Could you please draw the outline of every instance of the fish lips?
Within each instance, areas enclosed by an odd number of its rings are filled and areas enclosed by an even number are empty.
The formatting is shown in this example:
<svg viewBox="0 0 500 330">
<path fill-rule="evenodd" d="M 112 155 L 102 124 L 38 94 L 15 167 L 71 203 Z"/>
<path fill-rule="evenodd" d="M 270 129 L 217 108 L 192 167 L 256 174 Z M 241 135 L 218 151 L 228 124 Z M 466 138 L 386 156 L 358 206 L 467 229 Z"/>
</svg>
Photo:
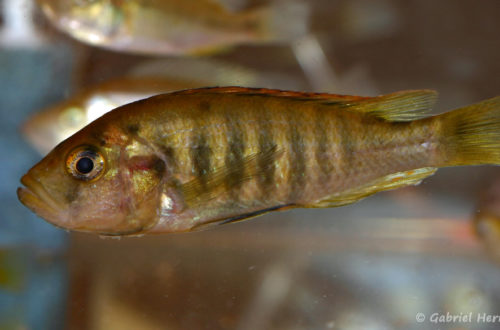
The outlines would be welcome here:
<svg viewBox="0 0 500 330">
<path fill-rule="evenodd" d="M 29 172 L 21 178 L 21 183 L 26 187 L 18 187 L 17 191 L 17 195 L 21 203 L 38 215 L 54 225 L 59 227 L 62 225 L 57 223 L 57 219 L 63 219 L 65 211 L 63 207 L 56 202 L 39 181 L 32 177 Z"/>
<path fill-rule="evenodd" d="M 26 187 L 18 187 L 17 192 L 18 197 L 21 203 L 42 218 L 53 225 L 62 229 L 79 231 L 84 232 L 96 232 L 103 236 L 122 236 L 141 235 L 144 229 L 142 226 L 121 231 L 114 231 L 112 228 L 108 229 L 95 230 L 90 228 L 72 226 L 71 218 L 68 210 L 54 200 L 40 181 L 36 179 L 29 172 L 21 178 L 21 183 Z"/>
</svg>

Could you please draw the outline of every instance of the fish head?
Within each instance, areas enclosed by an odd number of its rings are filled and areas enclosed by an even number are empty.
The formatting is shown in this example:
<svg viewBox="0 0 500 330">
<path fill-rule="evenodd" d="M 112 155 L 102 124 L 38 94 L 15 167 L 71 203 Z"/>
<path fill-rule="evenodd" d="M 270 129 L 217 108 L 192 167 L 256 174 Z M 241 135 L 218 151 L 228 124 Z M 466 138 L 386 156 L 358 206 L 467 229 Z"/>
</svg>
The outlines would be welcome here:
<svg viewBox="0 0 500 330">
<path fill-rule="evenodd" d="M 40 216 L 56 226 L 70 230 L 93 232 L 105 235 L 126 235 L 139 233 L 154 225 L 158 218 L 157 207 L 161 193 L 161 182 L 164 171 L 164 162 L 155 156 L 151 156 L 145 148 L 116 126 L 109 130 L 100 125 L 102 121 L 98 120 L 61 143 L 22 177 L 21 182 L 25 187 L 18 188 L 18 197 L 23 204 Z"/>
</svg>

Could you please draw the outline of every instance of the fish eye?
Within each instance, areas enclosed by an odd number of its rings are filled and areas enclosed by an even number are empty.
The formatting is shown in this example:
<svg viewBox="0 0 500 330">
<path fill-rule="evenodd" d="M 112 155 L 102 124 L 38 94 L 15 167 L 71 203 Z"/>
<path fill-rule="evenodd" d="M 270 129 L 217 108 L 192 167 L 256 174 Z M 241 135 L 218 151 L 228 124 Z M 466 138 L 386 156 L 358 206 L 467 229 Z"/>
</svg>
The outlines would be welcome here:
<svg viewBox="0 0 500 330">
<path fill-rule="evenodd" d="M 93 160 L 91 158 L 87 157 L 82 157 L 77 161 L 76 166 L 77 171 L 83 174 L 87 174 L 91 172 L 94 166 L 93 164 Z"/>
<path fill-rule="evenodd" d="M 88 146 L 82 146 L 75 149 L 71 152 L 69 154 L 66 161 L 66 167 L 68 172 L 75 178 L 84 181 L 89 181 L 96 180 L 102 174 L 104 167 L 104 159 L 102 155 L 97 151 L 93 148 Z"/>
</svg>

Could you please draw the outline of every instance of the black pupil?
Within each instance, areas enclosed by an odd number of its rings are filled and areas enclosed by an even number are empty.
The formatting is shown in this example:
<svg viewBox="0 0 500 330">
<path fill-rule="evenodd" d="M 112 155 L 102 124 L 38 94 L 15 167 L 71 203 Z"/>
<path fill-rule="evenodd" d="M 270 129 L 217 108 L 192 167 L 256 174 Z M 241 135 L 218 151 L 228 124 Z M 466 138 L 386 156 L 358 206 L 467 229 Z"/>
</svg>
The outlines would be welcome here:
<svg viewBox="0 0 500 330">
<path fill-rule="evenodd" d="M 83 174 L 87 174 L 91 172 L 94 166 L 93 161 L 91 158 L 87 157 L 82 157 L 82 158 L 78 160 L 76 164 L 76 168 L 78 171 L 79 172 Z"/>
</svg>

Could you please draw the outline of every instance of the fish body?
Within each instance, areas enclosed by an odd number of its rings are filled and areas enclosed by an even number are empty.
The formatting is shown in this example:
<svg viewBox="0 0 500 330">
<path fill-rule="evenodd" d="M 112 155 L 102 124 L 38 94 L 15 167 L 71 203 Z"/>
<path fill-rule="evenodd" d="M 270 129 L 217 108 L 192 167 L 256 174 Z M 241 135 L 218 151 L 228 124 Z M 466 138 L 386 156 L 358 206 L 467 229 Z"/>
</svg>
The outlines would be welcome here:
<svg viewBox="0 0 500 330">
<path fill-rule="evenodd" d="M 38 0 L 44 13 L 58 28 L 79 40 L 90 44 L 116 50 L 135 53 L 180 55 L 210 53 L 236 44 L 247 43 L 259 43 L 292 39 L 306 31 L 307 9 L 303 3 L 291 2 L 282 2 L 263 9 L 234 12 L 230 11 L 217 1 L 211 0 L 133 0 L 129 1 L 113 0 L 83 1 L 71 0 Z M 291 19 L 295 24 L 288 24 Z"/>
<path fill-rule="evenodd" d="M 117 235 L 192 231 L 213 224 L 237 221 L 271 211 L 299 207 L 330 207 L 348 204 L 380 191 L 418 183 L 441 167 L 446 166 L 500 163 L 500 97 L 438 116 L 426 117 L 422 114 L 432 108 L 437 94 L 428 90 L 400 92 L 378 97 L 360 97 L 229 87 L 189 90 L 160 95 L 126 105 L 108 113 L 60 144 L 21 179 L 26 188 L 17 190 L 20 200 L 39 215 L 55 225 L 69 229 Z"/>
</svg>

